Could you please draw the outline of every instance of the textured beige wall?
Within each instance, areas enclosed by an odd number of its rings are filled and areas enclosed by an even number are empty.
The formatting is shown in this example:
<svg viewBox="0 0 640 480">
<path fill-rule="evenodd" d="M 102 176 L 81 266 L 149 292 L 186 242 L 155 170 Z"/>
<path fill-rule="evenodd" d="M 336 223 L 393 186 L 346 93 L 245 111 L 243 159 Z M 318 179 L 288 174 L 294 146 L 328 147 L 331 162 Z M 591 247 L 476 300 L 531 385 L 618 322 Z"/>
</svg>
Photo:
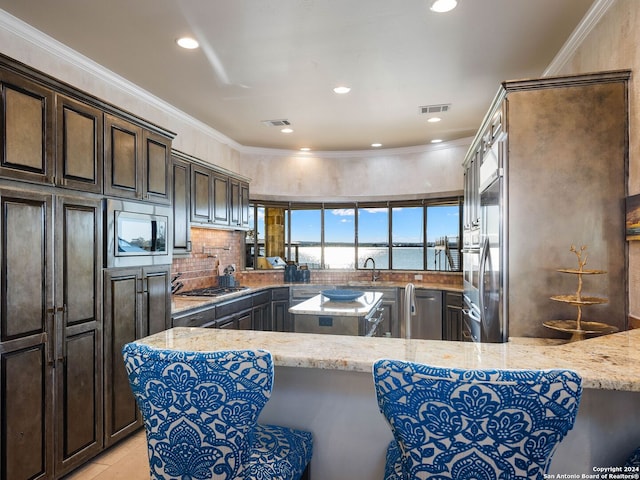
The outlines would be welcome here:
<svg viewBox="0 0 640 480">
<path fill-rule="evenodd" d="M 608 70 L 627 69 L 633 70 L 629 92 L 630 110 L 629 176 L 628 189 L 630 195 L 640 194 L 640 137 L 636 130 L 640 124 L 640 76 L 637 71 L 640 67 L 640 0 L 616 0 L 574 53 L 559 73 L 564 74 L 581 73 Z M 640 317 L 640 242 L 629 242 L 629 309 L 631 316 Z"/>
<path fill-rule="evenodd" d="M 447 193 L 461 194 L 463 177 L 462 163 L 471 139 L 467 139 L 442 146 L 426 146 L 416 149 L 402 149 L 365 153 L 343 154 L 319 153 L 270 153 L 264 150 L 260 153 L 244 154 L 241 172 L 251 178 L 251 196 L 262 200 L 283 197 L 301 200 L 360 200 L 382 198 L 406 198 Z"/>
</svg>

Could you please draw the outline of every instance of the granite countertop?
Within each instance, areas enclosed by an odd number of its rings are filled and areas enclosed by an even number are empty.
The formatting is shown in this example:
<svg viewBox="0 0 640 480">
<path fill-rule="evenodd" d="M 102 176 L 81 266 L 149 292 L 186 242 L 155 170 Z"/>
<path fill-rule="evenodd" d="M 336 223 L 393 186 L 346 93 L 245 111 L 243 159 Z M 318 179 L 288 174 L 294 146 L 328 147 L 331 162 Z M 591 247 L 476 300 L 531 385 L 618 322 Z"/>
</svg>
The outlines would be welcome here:
<svg viewBox="0 0 640 480">
<path fill-rule="evenodd" d="M 375 360 L 381 358 L 394 358 L 446 367 L 535 369 L 566 368 L 577 371 L 582 377 L 584 388 L 632 391 L 640 392 L 640 329 L 617 333 L 577 342 L 555 345 L 546 342 L 516 341 L 503 344 L 497 344 L 350 336 L 195 328 L 173 328 L 138 341 L 158 348 L 181 349 L 203 351 L 231 349 L 265 349 L 271 351 L 276 366 L 328 369 L 370 373 Z"/>
<path fill-rule="evenodd" d="M 198 309 L 250 294 L 273 288 L 284 287 L 303 287 L 307 288 L 316 286 L 321 287 L 326 286 L 326 283 L 319 284 L 295 283 L 283 283 L 277 284 L 246 285 L 247 289 L 217 297 L 206 297 L 190 296 L 172 295 L 172 313 L 175 314 L 194 309 Z M 357 287 L 380 288 L 404 288 L 407 283 L 382 281 L 370 282 L 354 281 L 356 282 L 346 282 L 347 286 Z M 462 287 L 423 282 L 414 282 L 416 289 L 429 289 L 456 292 L 463 292 Z"/>
<path fill-rule="evenodd" d="M 289 308 L 289 312 L 293 314 L 346 316 L 353 317 L 362 317 L 368 315 L 374 307 L 376 307 L 382 300 L 383 294 L 375 291 L 364 292 L 364 294 L 354 300 L 346 302 L 332 301 L 324 295 L 319 294 L 293 307 Z"/>
</svg>

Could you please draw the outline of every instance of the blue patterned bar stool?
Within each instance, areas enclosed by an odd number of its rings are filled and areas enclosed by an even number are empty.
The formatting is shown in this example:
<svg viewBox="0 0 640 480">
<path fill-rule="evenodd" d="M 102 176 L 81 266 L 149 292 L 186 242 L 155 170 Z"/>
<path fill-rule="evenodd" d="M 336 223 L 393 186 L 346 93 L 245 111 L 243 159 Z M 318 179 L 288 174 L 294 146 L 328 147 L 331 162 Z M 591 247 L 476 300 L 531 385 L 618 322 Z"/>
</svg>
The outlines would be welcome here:
<svg viewBox="0 0 640 480">
<path fill-rule="evenodd" d="M 626 461 L 625 466 L 628 467 L 640 467 L 640 447 L 638 447 L 629 457 Z"/>
<path fill-rule="evenodd" d="M 384 359 L 375 362 L 373 369 L 374 382 L 380 410 L 390 424 L 394 437 L 387 450 L 385 480 L 442 479 L 476 479 L 480 480 L 511 479 L 543 479 L 556 447 L 574 425 L 582 391 L 581 378 L 574 372 L 566 370 L 469 370 L 442 368 L 407 362 Z"/>
<path fill-rule="evenodd" d="M 157 480 L 180 479 L 225 479 L 295 480 L 308 477 L 308 467 L 312 454 L 312 435 L 308 432 L 279 426 L 258 424 L 257 420 L 272 391 L 274 369 L 271 353 L 261 350 L 249 350 L 202 352 L 192 352 L 157 349 L 134 343 L 123 346 L 123 355 L 131 387 L 142 414 L 146 431 L 151 478 Z"/>
</svg>

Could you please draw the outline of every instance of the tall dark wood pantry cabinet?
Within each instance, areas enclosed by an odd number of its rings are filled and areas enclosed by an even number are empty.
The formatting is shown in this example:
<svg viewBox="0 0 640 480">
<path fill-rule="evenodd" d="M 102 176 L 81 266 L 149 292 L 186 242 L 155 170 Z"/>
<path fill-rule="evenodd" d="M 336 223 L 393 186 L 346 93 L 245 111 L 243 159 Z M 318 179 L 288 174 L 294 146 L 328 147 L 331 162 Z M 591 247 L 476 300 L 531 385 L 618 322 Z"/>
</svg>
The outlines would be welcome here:
<svg viewBox="0 0 640 480">
<path fill-rule="evenodd" d="M 120 351 L 124 342 L 165 329 L 170 321 L 169 265 L 105 271 L 104 195 L 170 205 L 172 194 L 171 141 L 173 134 L 133 115 L 0 54 L 0 480 L 60 479 L 132 430 L 126 426 L 140 425 L 126 377 Z"/>
<path fill-rule="evenodd" d="M 102 447 L 102 340 L 101 319 L 102 213 L 100 201 L 7 189 L 0 189 L 2 243 L 1 252 L 2 291 L 0 353 L 1 362 L 0 379 L 2 398 L 0 415 L 3 479 L 48 478 L 63 474 L 97 453 Z"/>
</svg>

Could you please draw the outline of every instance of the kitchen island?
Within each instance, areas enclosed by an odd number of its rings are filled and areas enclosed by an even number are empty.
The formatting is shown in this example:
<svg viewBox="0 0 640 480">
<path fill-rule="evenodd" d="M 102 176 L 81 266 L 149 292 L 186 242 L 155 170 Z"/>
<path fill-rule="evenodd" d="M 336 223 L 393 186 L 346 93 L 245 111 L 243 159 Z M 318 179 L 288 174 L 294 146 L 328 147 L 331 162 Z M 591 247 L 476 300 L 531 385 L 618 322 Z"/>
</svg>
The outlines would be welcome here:
<svg viewBox="0 0 640 480">
<path fill-rule="evenodd" d="M 575 427 L 560 445 L 551 466 L 550 473 L 577 474 L 593 474 L 593 467 L 619 466 L 636 446 L 640 446 L 640 329 L 562 345 L 516 339 L 504 344 L 488 344 L 350 336 L 187 328 L 174 328 L 143 339 L 138 342 L 161 348 L 196 350 L 200 351 L 245 348 L 269 350 L 273 355 L 276 368 L 273 395 L 260 417 L 260 422 L 281 424 L 310 430 L 314 435 L 314 456 L 312 462 L 312 478 L 327 480 L 354 479 L 371 480 L 383 477 L 385 447 L 392 438 L 388 425 L 378 410 L 371 372 L 373 362 L 379 358 L 394 358 L 447 367 L 480 368 L 568 368 L 577 371 L 583 378 L 584 392 Z"/>
<path fill-rule="evenodd" d="M 299 304 L 289 308 L 289 312 L 294 316 L 294 331 L 298 333 L 316 333 L 346 335 L 372 336 L 375 332 L 378 325 L 382 319 L 382 311 L 380 307 L 384 293 L 374 291 L 366 292 L 343 290 L 335 290 L 335 292 L 347 292 L 348 299 L 346 301 L 328 297 L 322 293 L 311 298 Z"/>
</svg>

